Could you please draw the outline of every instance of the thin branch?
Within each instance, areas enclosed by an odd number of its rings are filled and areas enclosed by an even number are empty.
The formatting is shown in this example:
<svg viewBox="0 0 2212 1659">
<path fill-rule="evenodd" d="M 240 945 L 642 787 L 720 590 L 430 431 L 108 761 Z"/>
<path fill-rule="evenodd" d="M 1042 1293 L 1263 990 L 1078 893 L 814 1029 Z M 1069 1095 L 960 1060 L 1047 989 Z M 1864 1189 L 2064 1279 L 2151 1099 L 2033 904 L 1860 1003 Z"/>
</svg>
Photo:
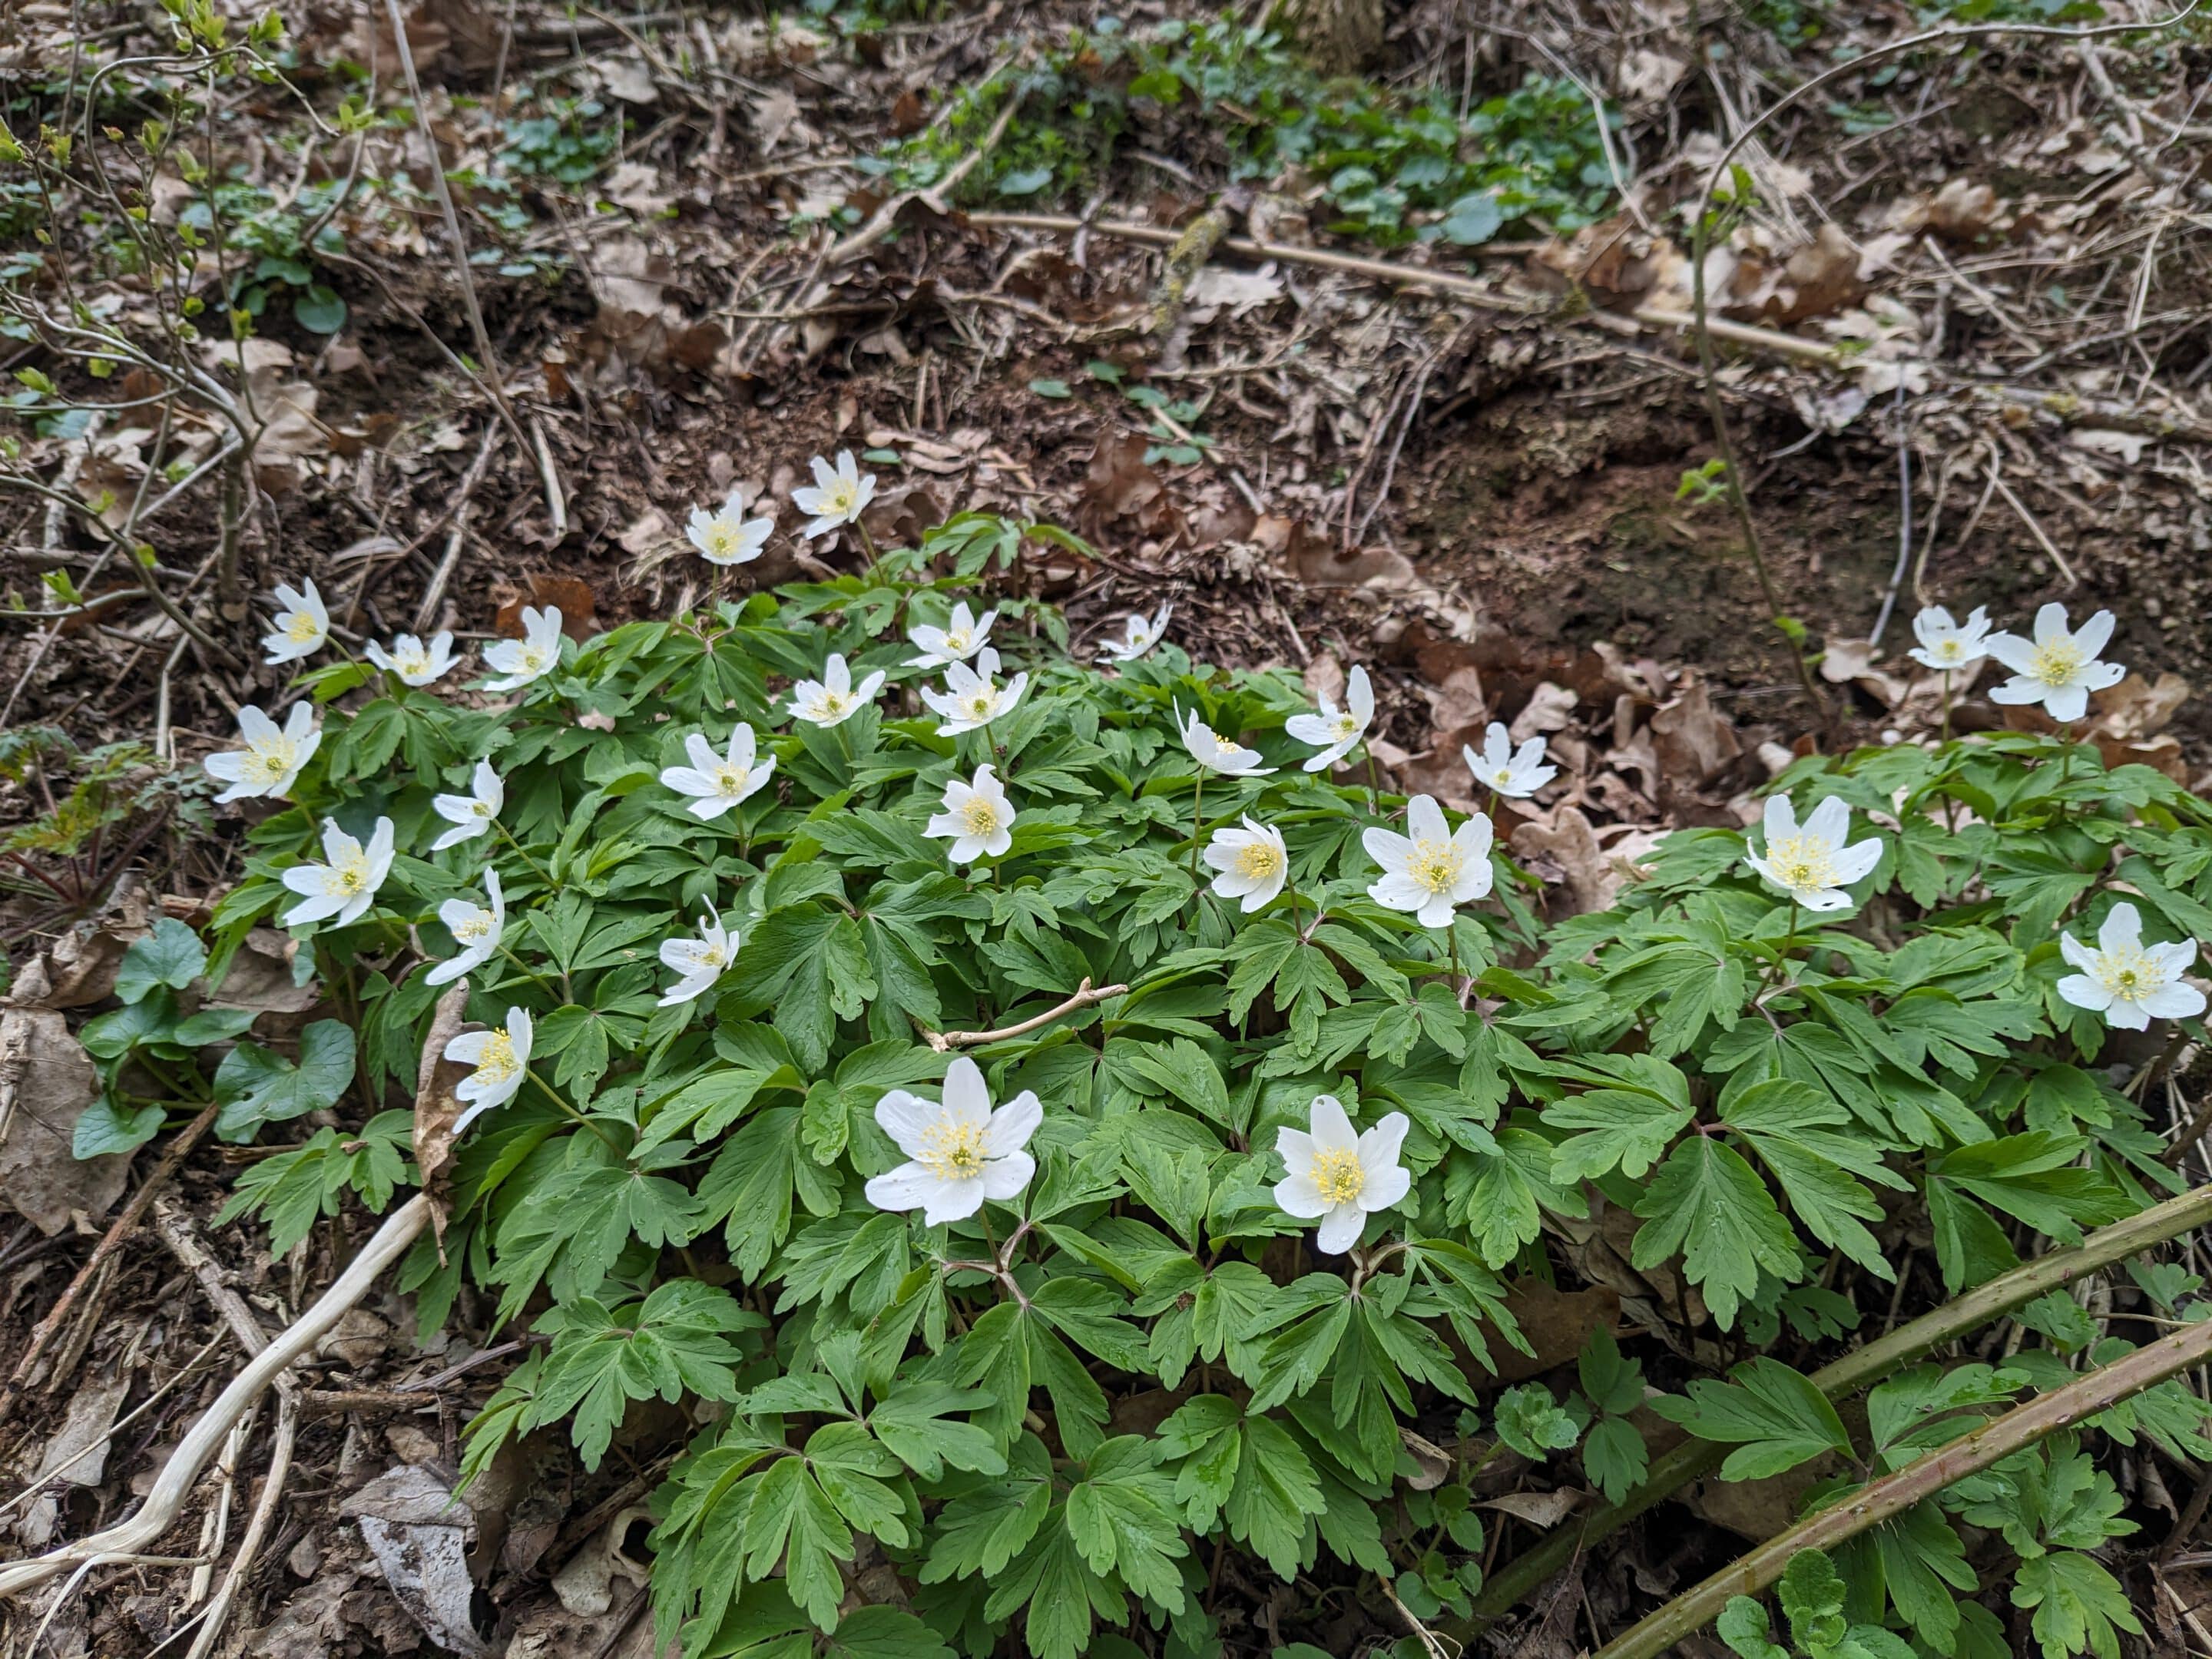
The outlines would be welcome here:
<svg viewBox="0 0 2212 1659">
<path fill-rule="evenodd" d="M 419 1193 L 392 1212 L 320 1299 L 248 1364 L 193 1424 L 162 1468 L 140 1510 L 127 1520 L 34 1559 L 0 1565 L 0 1595 L 19 1594 L 94 1562 L 137 1554 L 164 1534 L 178 1516 L 191 1487 L 238 1419 L 270 1383 L 313 1348 L 369 1290 L 382 1273 L 408 1250 L 430 1219 L 430 1199 Z"/>
<path fill-rule="evenodd" d="M 1780 1577 L 1791 1558 L 1805 1550 L 1831 1548 L 1902 1513 L 1948 1486 L 2212 1357 L 2212 1322 L 2183 1328 L 2061 1389 L 2039 1396 L 1896 1472 L 1848 1493 L 1754 1549 L 1662 1607 L 1599 1650 L 1595 1659 L 1656 1659 L 1717 1619 L 1729 1601 L 1737 1595 L 1755 1595 Z"/>
<path fill-rule="evenodd" d="M 1095 989 L 1086 977 L 1073 994 L 1054 1008 L 1016 1024 L 988 1031 L 922 1032 L 929 1046 L 939 1052 L 948 1052 L 957 1048 L 984 1045 L 1019 1036 L 1054 1022 L 1066 1015 L 1127 993 L 1130 986 L 1120 983 Z"/>
<path fill-rule="evenodd" d="M 2021 1304 L 2212 1222 L 2212 1185 L 2205 1185 L 2088 1236 L 2081 1246 L 2051 1252 L 1976 1288 L 1811 1374 L 1810 1381 L 1833 1400 L 1872 1384 Z M 1691 1439 L 1653 1461 L 1644 1482 L 1619 1504 L 1601 1506 L 1574 1524 L 1564 1525 L 1489 1578 L 1474 1603 L 1478 1619 L 1503 1613 L 1569 1564 L 1577 1552 L 1614 1533 L 1686 1484 L 1717 1469 L 1727 1449 Z"/>
</svg>

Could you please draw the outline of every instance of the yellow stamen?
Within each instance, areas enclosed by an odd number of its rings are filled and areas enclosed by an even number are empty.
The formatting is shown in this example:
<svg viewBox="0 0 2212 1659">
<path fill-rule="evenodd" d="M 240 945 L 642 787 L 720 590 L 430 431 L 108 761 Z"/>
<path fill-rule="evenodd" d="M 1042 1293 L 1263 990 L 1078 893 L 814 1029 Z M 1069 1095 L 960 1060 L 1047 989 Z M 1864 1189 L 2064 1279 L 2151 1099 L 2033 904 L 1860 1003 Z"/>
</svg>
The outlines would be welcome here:
<svg viewBox="0 0 2212 1659">
<path fill-rule="evenodd" d="M 285 631 L 287 637 L 294 642 L 303 643 L 319 638 L 322 626 L 311 613 L 303 610 L 291 613 L 286 623 Z"/>
<path fill-rule="evenodd" d="M 2164 988 L 2169 976 L 2162 964 L 2137 946 L 2123 945 L 2101 953 L 2094 973 L 2097 981 L 2118 1000 L 2138 1001 Z"/>
<path fill-rule="evenodd" d="M 979 838 L 986 838 L 995 835 L 1000 826 L 998 811 L 991 801 L 979 795 L 973 795 L 961 810 L 962 820 L 969 836 Z"/>
<path fill-rule="evenodd" d="M 505 1030 L 489 1033 L 486 1045 L 476 1069 L 476 1076 L 481 1080 L 492 1083 L 502 1082 L 514 1076 L 520 1069 L 510 1036 Z"/>
<path fill-rule="evenodd" d="M 1310 1179 L 1322 1197 L 1333 1206 L 1356 1200 L 1364 1188 L 1365 1174 L 1356 1149 L 1323 1148 L 1316 1152 L 1311 1168 Z"/>
<path fill-rule="evenodd" d="M 1768 860 L 1782 886 L 1801 891 L 1830 888 L 1840 884 L 1837 878 L 1831 846 L 1825 838 L 1802 834 L 1777 840 L 1769 848 Z"/>
<path fill-rule="evenodd" d="M 1263 882 L 1272 878 L 1282 869 L 1283 857 L 1270 842 L 1255 841 L 1244 846 L 1237 854 L 1236 866 L 1237 873 L 1245 878 Z"/>
<path fill-rule="evenodd" d="M 982 1173 L 985 1157 L 981 1127 L 948 1116 L 941 1119 L 924 1132 L 916 1161 L 943 1180 L 964 1180 L 975 1178 Z"/>
<path fill-rule="evenodd" d="M 2081 648 L 2069 640 L 2057 640 L 2038 645 L 2032 653 L 2027 676 L 2047 685 L 2058 686 L 2071 683 L 2084 665 L 2085 657 Z"/>
<path fill-rule="evenodd" d="M 1433 894 L 1446 893 L 1458 882 L 1463 859 L 1451 841 L 1416 840 L 1407 860 L 1407 874 L 1419 885 Z"/>
</svg>

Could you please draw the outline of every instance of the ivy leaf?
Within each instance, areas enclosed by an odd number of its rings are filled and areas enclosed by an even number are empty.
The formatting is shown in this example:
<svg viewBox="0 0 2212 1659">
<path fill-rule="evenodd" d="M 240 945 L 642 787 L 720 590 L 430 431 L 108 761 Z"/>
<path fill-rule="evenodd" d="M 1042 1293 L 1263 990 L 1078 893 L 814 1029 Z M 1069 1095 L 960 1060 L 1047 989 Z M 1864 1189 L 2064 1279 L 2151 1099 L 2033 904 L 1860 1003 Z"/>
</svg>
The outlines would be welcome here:
<svg viewBox="0 0 2212 1659">
<path fill-rule="evenodd" d="M 1738 1445 L 1722 1466 L 1722 1478 L 1733 1481 L 1759 1479 L 1785 1471 L 1826 1452 L 1850 1453 L 1850 1439 L 1832 1403 L 1808 1378 L 1778 1361 L 1763 1356 L 1735 1367 L 1727 1382 L 1705 1379 L 1690 1383 L 1685 1397 L 1662 1396 L 1650 1401 L 1653 1410 L 1704 1440 Z"/>
<path fill-rule="evenodd" d="M 1739 1305 L 1757 1288 L 1760 1269 L 1783 1279 L 1796 1276 L 1800 1258 L 1794 1234 L 1762 1182 L 1738 1153 L 1710 1137 L 1695 1134 L 1676 1146 L 1635 1206 L 1635 1213 L 1646 1220 L 1632 1243 L 1632 1263 L 1640 1269 L 1653 1267 L 1680 1250 L 1687 1279 L 1698 1285 L 1719 1327 L 1732 1328 Z"/>
<path fill-rule="evenodd" d="M 215 1129 L 220 1139 L 246 1140 L 264 1122 L 284 1121 L 335 1105 L 351 1085 L 356 1069 L 356 1039 L 351 1029 L 339 1021 L 324 1020 L 309 1024 L 301 1034 L 299 1059 L 295 1063 L 252 1042 L 238 1042 L 217 1069 L 214 1083 L 215 1097 L 222 1103 Z"/>
<path fill-rule="evenodd" d="M 178 918 L 164 916 L 155 925 L 152 932 L 131 943 L 117 970 L 114 992 L 125 1003 L 137 1003 L 158 985 L 184 990 L 205 969 L 207 951 L 191 927 Z"/>
<path fill-rule="evenodd" d="M 158 1133 L 167 1115 L 162 1103 L 152 1102 L 134 1108 L 120 1105 L 105 1092 L 93 1101 L 77 1118 L 72 1134 L 72 1156 L 80 1160 L 134 1151 Z"/>
</svg>

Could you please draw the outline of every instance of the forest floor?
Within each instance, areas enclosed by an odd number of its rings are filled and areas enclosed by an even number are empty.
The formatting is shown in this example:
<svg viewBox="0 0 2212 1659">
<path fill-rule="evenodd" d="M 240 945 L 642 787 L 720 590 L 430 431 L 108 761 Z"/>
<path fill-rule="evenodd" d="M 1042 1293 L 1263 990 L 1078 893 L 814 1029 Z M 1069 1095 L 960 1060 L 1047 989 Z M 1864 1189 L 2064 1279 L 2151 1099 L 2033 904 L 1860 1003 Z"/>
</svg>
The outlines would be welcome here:
<svg viewBox="0 0 2212 1659">
<path fill-rule="evenodd" d="M 1057 0 L 609 9 L 431 0 L 404 5 L 405 63 L 385 7 L 283 0 L 279 80 L 204 85 L 157 10 L 84 0 L 15 7 L 0 21 L 0 77 L 14 133 L 81 122 L 94 148 L 185 107 L 198 162 L 61 202 L 0 167 L 0 313 L 17 387 L 0 480 L 0 833 L 36 865 L 53 787 L 119 775 L 64 892 L 27 874 L 0 896 L 13 1019 L 94 1006 L 150 916 L 196 914 L 240 873 L 240 820 L 166 769 L 231 741 L 234 711 L 283 684 L 252 644 L 275 585 L 315 580 L 344 640 L 514 632 L 520 604 L 557 603 L 574 632 L 671 611 L 708 586 L 683 525 L 737 484 L 781 511 L 815 454 L 854 450 L 884 482 L 869 523 L 886 544 L 974 508 L 1066 528 L 1084 544 L 1032 538 L 1004 581 L 1064 607 L 1080 647 L 1163 603 L 1192 653 L 1235 665 L 1292 665 L 1332 691 L 1354 661 L 1376 673 L 1394 781 L 1469 805 L 1459 749 L 1492 720 L 1550 738 L 1565 779 L 1508 827 L 1567 908 L 1601 905 L 1668 829 L 1744 820 L 1748 793 L 1796 753 L 1931 731 L 1944 690 L 1903 656 L 1923 602 L 2023 628 L 2039 603 L 2113 610 L 2130 679 L 2097 705 L 2098 739 L 2191 782 L 2212 762 L 2212 713 L 2191 693 L 2212 671 L 2212 301 L 2203 28 L 2085 38 L 1958 33 L 1853 65 L 1918 29 L 2147 22 L 2151 5 L 1569 0 L 1319 4 L 1278 26 L 1147 2 L 1108 15 Z M 305 1370 L 293 1483 L 211 1650 L 268 1656 L 477 1650 L 577 1659 L 650 1650 L 635 1551 L 661 1463 L 615 1460 L 589 1478 L 549 1445 L 471 1491 L 462 1589 L 377 1544 L 424 1521 L 424 1470 L 453 1471 L 460 1429 L 519 1353 L 468 1293 L 426 1347 L 396 1291 L 353 1314 Z M 0 1504 L 1 1555 L 114 1520 L 258 1324 L 276 1328 L 334 1274 L 368 1224 L 341 1213 L 283 1261 L 213 1218 L 252 1149 L 199 1146 L 174 1170 L 73 1165 L 66 1128 L 15 1109 L 27 1060 L 0 1058 Z M 150 306 L 102 214 L 139 195 L 155 223 L 202 228 L 204 317 L 251 313 L 250 342 L 208 352 L 206 370 L 258 411 L 250 467 L 226 467 L 222 427 L 149 372 L 55 356 L 36 319 Z M 1499 1653 L 1564 1655 L 1779 1517 L 1674 1510 L 1587 1565 L 1583 1602 L 1494 1632 Z M 57 1656 L 150 1652 L 209 1593 L 159 1560 L 106 1569 L 62 1601 L 0 1609 L 0 1650 Z M 1720 404 L 1785 626 L 1778 625 L 1727 496 L 1689 313 L 1691 223 L 1723 147 L 1814 76 L 1834 74 L 1745 141 L 1721 179 L 1709 276 Z M 275 937 L 244 997 L 278 1038 L 308 1018 Z M 764 586 L 859 556 L 782 534 L 744 578 Z M 1577 1351 L 1592 1316 L 1534 1296 L 1523 1315 L 1548 1364 Z M 240 1528 L 258 1470 L 238 1468 L 200 1542 Z M 112 1255 L 94 1247 L 149 1177 L 161 1190 Z M 1999 726 L 2011 713 L 1955 687 L 1957 727 Z M 145 574 L 107 556 L 123 506 Z M 33 1355 L 31 1334 L 74 1285 L 69 1313 Z M 1350 1621 L 1340 1652 L 1402 1632 Z M 1270 1647 L 1258 1589 L 1248 1650 Z"/>
</svg>

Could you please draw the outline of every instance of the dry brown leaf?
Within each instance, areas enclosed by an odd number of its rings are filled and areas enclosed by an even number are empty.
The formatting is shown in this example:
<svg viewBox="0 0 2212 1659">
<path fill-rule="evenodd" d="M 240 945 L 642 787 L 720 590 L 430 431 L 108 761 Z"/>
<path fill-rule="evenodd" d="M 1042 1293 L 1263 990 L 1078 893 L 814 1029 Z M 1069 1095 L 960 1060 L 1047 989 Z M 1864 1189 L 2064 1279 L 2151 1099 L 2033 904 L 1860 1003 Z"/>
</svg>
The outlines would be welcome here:
<svg viewBox="0 0 2212 1659">
<path fill-rule="evenodd" d="M 489 1651 L 474 1628 L 471 1612 L 475 1589 L 467 1564 L 467 1547 L 476 1533 L 475 1518 L 432 1470 L 416 1465 L 399 1465 L 343 1501 L 340 1512 L 356 1519 L 397 1601 L 434 1642 L 454 1652 L 472 1656 Z"/>
<path fill-rule="evenodd" d="M 435 1006 L 418 1067 L 418 1081 L 411 1139 L 423 1190 L 433 1196 L 432 1221 L 442 1256 L 442 1236 L 451 1206 L 447 1175 L 453 1156 L 453 1125 L 464 1109 L 453 1091 L 471 1069 L 465 1064 L 444 1059 L 442 1051 L 464 1024 L 469 989 L 465 978 L 446 989 Z"/>
<path fill-rule="evenodd" d="M 46 1009 L 14 1008 L 0 1012 L 0 1198 L 51 1237 L 70 1227 L 73 1212 L 97 1218 L 112 1207 L 126 1184 L 130 1157 L 118 1153 L 82 1161 L 73 1157 L 72 1144 L 77 1120 L 100 1095 L 98 1072 L 59 1012 Z"/>
<path fill-rule="evenodd" d="M 1543 1530 L 1557 1526 L 1574 1511 L 1581 1495 L 1571 1489 L 1559 1489 L 1547 1492 L 1513 1492 L 1477 1501 L 1477 1505 L 1514 1516 Z"/>
<path fill-rule="evenodd" d="M 1675 700 L 1656 711 L 1650 720 L 1664 782 L 1700 788 L 1741 751 L 1732 722 L 1713 708 L 1703 683 L 1692 681 Z"/>
</svg>

